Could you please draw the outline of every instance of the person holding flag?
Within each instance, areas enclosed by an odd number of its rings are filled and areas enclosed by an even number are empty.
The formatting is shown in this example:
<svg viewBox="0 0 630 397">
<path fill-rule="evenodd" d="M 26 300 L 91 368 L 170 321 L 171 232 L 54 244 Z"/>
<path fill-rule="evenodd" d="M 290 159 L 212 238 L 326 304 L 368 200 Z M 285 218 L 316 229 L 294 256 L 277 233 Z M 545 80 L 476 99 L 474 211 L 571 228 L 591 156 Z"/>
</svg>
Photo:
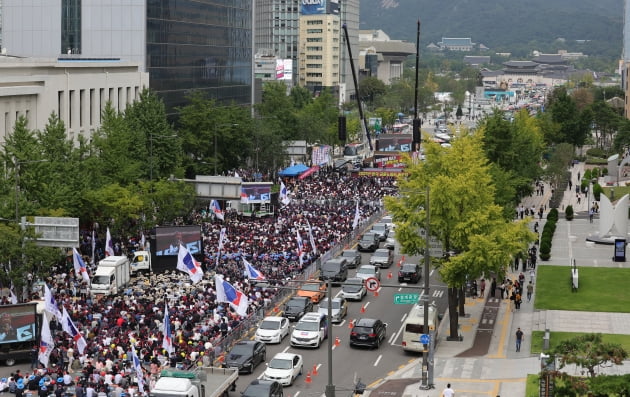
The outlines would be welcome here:
<svg viewBox="0 0 630 397">
<path fill-rule="evenodd" d="M 217 219 L 224 221 L 224 215 L 221 209 L 217 200 L 212 200 L 210 206 L 211 210 Z"/>
<path fill-rule="evenodd" d="M 89 282 L 90 280 L 87 270 L 87 268 L 81 256 L 76 249 L 77 248 L 73 248 L 73 263 L 75 271 L 75 273 L 78 277 L 82 277 L 85 282 Z"/>
<path fill-rule="evenodd" d="M 218 245 L 218 250 L 216 258 L 216 263 L 217 267 L 219 265 L 219 261 L 224 245 L 224 243 L 228 241 L 226 235 L 226 229 L 225 227 L 221 228 Z"/>
<path fill-rule="evenodd" d="M 216 298 L 217 302 L 222 302 L 229 303 L 232 308 L 236 311 L 236 313 L 243 317 L 247 315 L 248 304 L 249 304 L 247 296 L 242 292 L 237 290 L 228 282 L 224 280 L 222 275 L 215 274 L 215 279 Z"/>
<path fill-rule="evenodd" d="M 168 305 L 165 298 L 164 310 L 163 327 L 163 334 L 162 347 L 167 353 L 168 357 L 170 357 L 174 351 L 173 347 L 173 343 L 171 334 L 171 330 L 170 317 L 168 309 Z"/>
<path fill-rule="evenodd" d="M 54 316 L 58 323 L 62 323 L 63 317 L 53 294 L 46 283 L 44 286 L 44 311 Z"/>
<path fill-rule="evenodd" d="M 356 203 L 355 215 L 354 218 L 352 227 L 354 229 L 352 230 L 356 229 L 359 224 L 360 217 L 359 206 L 359 200 L 357 200 Z"/>
<path fill-rule="evenodd" d="M 192 282 L 195 283 L 199 282 L 203 277 L 203 271 L 199 262 L 197 262 L 184 245 L 180 245 L 178 255 L 177 269 L 182 271 L 188 274 Z"/>
<path fill-rule="evenodd" d="M 281 202 L 285 205 L 288 205 L 290 202 L 291 201 L 288 195 L 287 189 L 283 182 L 281 180 L 280 189 L 279 198 Z"/>
<path fill-rule="evenodd" d="M 50 328 L 50 319 L 45 311 L 42 316 L 42 320 L 40 342 L 37 360 L 43 364 L 46 369 L 48 367 L 49 359 L 51 353 L 55 346 L 53 337 Z"/>
<path fill-rule="evenodd" d="M 137 355 L 134 344 L 132 342 L 131 347 L 131 354 L 133 366 L 136 373 L 137 382 L 138 386 L 138 389 L 141 394 L 144 393 L 144 389 L 145 381 L 143 369 L 140 361 Z"/>
<path fill-rule="evenodd" d="M 296 237 L 298 252 L 297 252 L 299 260 L 300 266 L 304 265 L 303 264 L 303 256 L 304 252 L 303 247 L 303 242 L 300 233 L 298 229 L 296 229 Z"/>
<path fill-rule="evenodd" d="M 307 218 L 306 223 L 307 221 L 307 223 L 309 234 L 309 239 L 313 253 L 316 254 L 317 254 L 317 249 L 313 235 L 312 230 L 310 223 Z"/>
<path fill-rule="evenodd" d="M 256 280 L 261 281 L 266 279 L 264 275 L 259 271 L 256 269 L 246 260 L 244 256 L 242 256 L 243 263 L 244 265 L 245 271 L 244 273 L 246 278 L 250 280 Z"/>
</svg>

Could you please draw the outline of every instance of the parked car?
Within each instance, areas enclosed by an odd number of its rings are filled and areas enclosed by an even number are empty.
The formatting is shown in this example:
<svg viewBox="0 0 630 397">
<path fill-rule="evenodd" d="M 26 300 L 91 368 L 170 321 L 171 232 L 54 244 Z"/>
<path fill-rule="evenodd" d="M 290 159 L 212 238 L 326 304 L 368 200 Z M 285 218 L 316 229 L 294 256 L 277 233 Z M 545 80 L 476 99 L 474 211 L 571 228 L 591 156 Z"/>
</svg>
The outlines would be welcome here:
<svg viewBox="0 0 630 397">
<path fill-rule="evenodd" d="M 324 314 L 316 312 L 308 313 L 299 320 L 292 333 L 290 342 L 291 346 L 304 347 L 309 347 L 318 348 L 324 340 L 328 337 L 329 327 L 327 316 Z"/>
<path fill-rule="evenodd" d="M 264 380 L 255 379 L 248 385 L 246 389 L 242 392 L 241 397 L 283 397 L 283 387 L 280 383 L 276 381 Z"/>
<path fill-rule="evenodd" d="M 360 278 L 350 278 L 342 285 L 341 292 L 341 296 L 347 300 L 351 300 L 360 301 L 366 296 L 367 292 L 365 285 L 364 280 Z"/>
<path fill-rule="evenodd" d="M 378 249 L 374 252 L 370 258 L 370 265 L 377 266 L 381 268 L 389 268 L 393 264 L 393 260 L 394 256 L 392 251 L 386 248 L 381 248 L 383 249 Z"/>
<path fill-rule="evenodd" d="M 393 217 L 388 215 L 389 216 L 384 216 L 380 221 L 379 223 L 382 223 L 386 225 L 391 232 L 391 226 L 393 223 Z"/>
<path fill-rule="evenodd" d="M 350 347 L 359 346 L 366 346 L 376 348 L 378 348 L 382 342 L 386 337 L 386 324 L 379 319 L 361 318 L 355 322 L 350 334 Z"/>
<path fill-rule="evenodd" d="M 297 295 L 301 297 L 306 297 L 310 298 L 313 303 L 317 303 L 325 297 L 327 289 L 326 283 L 319 281 L 315 280 L 311 280 L 304 283 L 297 292 Z"/>
<path fill-rule="evenodd" d="M 295 380 L 303 371 L 303 359 L 301 355 L 293 353 L 284 353 L 282 352 L 275 355 L 268 364 L 267 368 L 263 373 L 263 379 L 276 381 L 285 386 L 291 386 Z"/>
<path fill-rule="evenodd" d="M 340 323 L 347 314 L 348 308 L 348 303 L 344 297 L 332 298 L 331 303 L 332 308 L 331 321 L 333 323 Z M 328 314 L 328 298 L 325 298 L 319 303 L 318 312 L 327 316 Z"/>
<path fill-rule="evenodd" d="M 325 281 L 330 280 L 333 284 L 337 284 L 346 280 L 348 275 L 348 271 L 347 262 L 345 258 L 340 256 L 335 258 L 334 258 L 327 261 L 322 264 L 320 270 L 320 280 Z"/>
<path fill-rule="evenodd" d="M 366 233 L 360 238 L 358 245 L 358 251 L 367 251 L 374 252 L 378 248 L 379 244 L 379 238 L 377 234 L 373 233 Z"/>
<path fill-rule="evenodd" d="M 361 265 L 361 255 L 358 250 L 350 249 L 348 250 L 343 250 L 341 256 L 347 260 L 347 267 L 350 268 L 356 268 Z"/>
<path fill-rule="evenodd" d="M 385 241 L 389 234 L 389 230 L 386 224 L 382 223 L 377 223 L 372 226 L 370 232 L 374 233 L 378 235 L 380 241 Z"/>
<path fill-rule="evenodd" d="M 375 266 L 371 265 L 363 265 L 357 269 L 356 277 L 363 280 L 364 281 L 368 278 L 373 277 L 377 278 L 380 282 L 381 278 L 379 268 Z"/>
<path fill-rule="evenodd" d="M 403 282 L 407 281 L 411 283 L 418 283 L 422 276 L 422 268 L 419 264 L 409 263 L 403 263 L 398 273 L 398 281 Z"/>
<path fill-rule="evenodd" d="M 296 321 L 300 319 L 304 314 L 313 311 L 313 304 L 310 298 L 306 297 L 294 296 L 287 302 L 285 306 L 284 315 L 291 321 Z"/>
<path fill-rule="evenodd" d="M 265 343 L 281 343 L 284 338 L 289 334 L 289 321 L 287 318 L 278 316 L 268 316 L 263 319 L 258 328 L 255 334 L 255 340 Z"/>
<path fill-rule="evenodd" d="M 238 369 L 239 373 L 252 373 L 255 367 L 266 360 L 266 347 L 264 343 L 250 340 L 244 340 L 236 343 L 228 353 L 222 367 Z"/>
</svg>

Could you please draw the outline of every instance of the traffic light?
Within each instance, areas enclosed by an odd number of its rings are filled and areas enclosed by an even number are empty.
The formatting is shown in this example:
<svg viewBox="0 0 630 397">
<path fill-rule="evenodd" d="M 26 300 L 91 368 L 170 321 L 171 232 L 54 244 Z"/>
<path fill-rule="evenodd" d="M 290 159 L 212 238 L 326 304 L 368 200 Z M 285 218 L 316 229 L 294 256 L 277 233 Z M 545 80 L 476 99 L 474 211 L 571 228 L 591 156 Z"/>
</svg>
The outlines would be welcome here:
<svg viewBox="0 0 630 397">
<path fill-rule="evenodd" d="M 413 123 L 412 129 L 413 139 L 413 143 L 416 144 L 420 143 L 421 141 L 420 135 L 421 121 L 419 118 L 414 118 Z"/>
<path fill-rule="evenodd" d="M 344 141 L 346 140 L 346 117 L 344 116 L 339 116 L 338 121 L 338 136 L 339 140 Z"/>
</svg>

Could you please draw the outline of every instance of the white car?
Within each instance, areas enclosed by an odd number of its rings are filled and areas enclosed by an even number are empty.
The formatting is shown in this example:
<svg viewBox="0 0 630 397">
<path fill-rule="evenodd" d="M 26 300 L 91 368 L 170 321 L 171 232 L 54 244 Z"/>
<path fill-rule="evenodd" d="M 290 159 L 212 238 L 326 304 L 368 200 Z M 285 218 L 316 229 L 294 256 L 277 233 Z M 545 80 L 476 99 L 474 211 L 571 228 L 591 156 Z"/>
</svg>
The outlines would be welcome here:
<svg viewBox="0 0 630 397">
<path fill-rule="evenodd" d="M 289 321 L 286 317 L 272 316 L 268 316 L 263 319 L 258 328 L 255 334 L 255 340 L 265 343 L 281 343 L 284 338 L 289 334 Z"/>
<path fill-rule="evenodd" d="M 291 386 L 295 380 L 303 371 L 303 359 L 301 355 L 292 353 L 282 353 L 282 352 L 275 355 L 268 364 L 266 369 L 263 374 L 263 379 L 268 380 L 276 381 L 285 386 Z"/>
<path fill-rule="evenodd" d="M 328 337 L 328 323 L 327 316 L 324 314 L 316 312 L 311 312 L 303 316 L 295 326 L 291 336 L 290 342 L 291 346 L 319 348 L 324 339 Z"/>
<path fill-rule="evenodd" d="M 356 273 L 356 277 L 365 281 L 367 278 L 374 277 L 378 279 L 380 282 L 381 278 L 379 268 L 375 266 L 371 265 L 363 265 L 358 268 Z"/>
<path fill-rule="evenodd" d="M 359 278 L 351 278 L 345 281 L 342 285 L 341 292 L 341 296 L 347 300 L 351 300 L 360 301 L 366 296 L 367 292 L 365 285 L 364 280 Z"/>
</svg>

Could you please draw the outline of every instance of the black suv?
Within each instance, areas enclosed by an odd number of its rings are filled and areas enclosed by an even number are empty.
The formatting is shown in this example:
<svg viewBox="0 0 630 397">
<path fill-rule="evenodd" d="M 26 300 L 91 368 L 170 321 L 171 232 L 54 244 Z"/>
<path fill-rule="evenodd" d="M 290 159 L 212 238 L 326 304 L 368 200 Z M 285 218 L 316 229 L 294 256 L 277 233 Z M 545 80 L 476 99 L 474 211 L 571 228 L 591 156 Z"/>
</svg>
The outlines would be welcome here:
<svg viewBox="0 0 630 397">
<path fill-rule="evenodd" d="M 379 238 L 377 234 L 373 233 L 365 233 L 361 238 L 358 244 L 359 251 L 369 251 L 374 252 L 379 246 Z"/>
<path fill-rule="evenodd" d="M 411 263 L 403 263 L 398 273 L 398 281 L 401 282 L 408 281 L 411 283 L 418 283 L 422 275 L 422 267 L 417 264 Z"/>
<path fill-rule="evenodd" d="M 350 334 L 350 346 L 366 346 L 375 348 L 379 347 L 382 341 L 386 339 L 386 329 L 387 327 L 385 323 L 378 319 L 362 318 L 355 322 Z"/>
<path fill-rule="evenodd" d="M 329 280 L 333 283 L 340 283 L 346 281 L 348 275 L 348 271 L 347 262 L 345 258 L 341 257 L 337 257 L 327 261 L 321 265 L 319 278 L 324 281 Z"/>
<path fill-rule="evenodd" d="M 313 303 L 309 297 L 302 297 L 296 296 L 289 299 L 285 306 L 284 316 L 291 321 L 297 321 L 306 313 L 313 311 Z"/>
<path fill-rule="evenodd" d="M 261 342 L 249 340 L 238 341 L 232 348 L 223 363 L 223 367 L 238 369 L 239 373 L 247 372 L 248 373 L 253 373 L 255 367 L 266 360 L 266 345 Z"/>
<path fill-rule="evenodd" d="M 359 250 L 350 249 L 348 250 L 343 250 L 341 256 L 341 257 L 345 258 L 348 262 L 348 268 L 357 268 L 361 263 L 361 254 L 357 251 Z"/>
</svg>

